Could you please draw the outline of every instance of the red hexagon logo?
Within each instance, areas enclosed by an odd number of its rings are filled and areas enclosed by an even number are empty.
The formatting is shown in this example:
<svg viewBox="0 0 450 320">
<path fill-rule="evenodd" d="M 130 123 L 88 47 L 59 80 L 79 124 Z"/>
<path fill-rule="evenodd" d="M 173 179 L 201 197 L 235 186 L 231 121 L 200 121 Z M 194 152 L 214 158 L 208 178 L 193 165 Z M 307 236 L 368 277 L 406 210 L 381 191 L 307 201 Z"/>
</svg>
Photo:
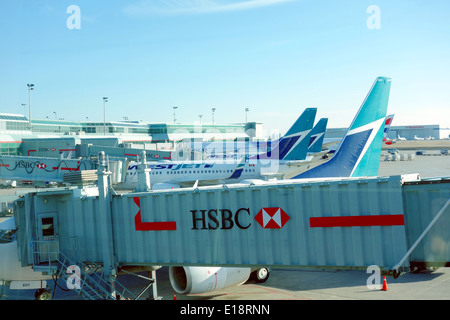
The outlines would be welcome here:
<svg viewBox="0 0 450 320">
<path fill-rule="evenodd" d="M 262 208 L 255 217 L 255 219 L 263 228 L 268 229 L 279 229 L 283 228 L 286 223 L 290 218 L 282 208 L 278 207 L 273 207 L 269 208 Z"/>
<path fill-rule="evenodd" d="M 41 169 L 45 169 L 47 167 L 45 163 L 39 163 L 38 165 L 37 163 L 37 168 Z"/>
</svg>

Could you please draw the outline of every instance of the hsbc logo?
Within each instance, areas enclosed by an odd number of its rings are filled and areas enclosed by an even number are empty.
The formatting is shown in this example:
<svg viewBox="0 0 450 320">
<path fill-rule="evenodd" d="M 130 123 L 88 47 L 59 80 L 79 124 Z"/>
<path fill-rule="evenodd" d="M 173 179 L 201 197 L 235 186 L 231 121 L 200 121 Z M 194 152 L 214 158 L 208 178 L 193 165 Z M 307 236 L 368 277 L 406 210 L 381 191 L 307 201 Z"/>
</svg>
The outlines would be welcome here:
<svg viewBox="0 0 450 320">
<path fill-rule="evenodd" d="M 286 223 L 290 218 L 282 208 L 278 207 L 272 207 L 270 208 L 262 208 L 255 217 L 255 220 L 265 229 L 279 229 L 283 228 Z"/>
<path fill-rule="evenodd" d="M 44 169 L 48 166 L 44 163 L 38 163 L 36 167 L 40 169 Z"/>
<path fill-rule="evenodd" d="M 192 230 L 203 230 L 230 229 L 236 227 L 240 229 L 248 229 L 251 225 L 251 213 L 249 208 L 240 208 L 234 212 L 228 209 L 193 210 L 190 211 L 192 216 Z M 262 208 L 254 218 L 263 229 L 282 229 L 290 218 L 282 208 L 278 207 L 270 207 L 268 208 Z"/>
</svg>

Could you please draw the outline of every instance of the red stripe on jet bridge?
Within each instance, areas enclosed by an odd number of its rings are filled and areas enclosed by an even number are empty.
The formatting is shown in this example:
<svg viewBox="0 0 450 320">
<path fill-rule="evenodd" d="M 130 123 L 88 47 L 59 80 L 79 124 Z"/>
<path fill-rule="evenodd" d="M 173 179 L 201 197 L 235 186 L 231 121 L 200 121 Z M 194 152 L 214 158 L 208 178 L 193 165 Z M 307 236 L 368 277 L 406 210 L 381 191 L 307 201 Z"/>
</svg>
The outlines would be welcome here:
<svg viewBox="0 0 450 320">
<path fill-rule="evenodd" d="M 310 218 L 310 228 L 319 227 L 337 227 L 378 226 L 387 226 L 404 225 L 404 215 L 371 215 L 369 216 L 352 216 L 330 217 L 314 217 Z"/>
<path fill-rule="evenodd" d="M 133 197 L 133 199 L 136 204 L 139 208 L 139 210 L 135 217 L 135 230 L 138 231 L 161 231 L 168 230 L 166 231 L 176 230 L 176 222 L 174 221 L 162 222 L 142 222 L 141 217 L 140 198 L 138 197 Z"/>
<path fill-rule="evenodd" d="M 56 167 L 52 167 L 53 170 L 61 169 L 62 170 L 79 171 L 80 171 L 80 161 L 77 162 L 77 166 L 76 168 L 60 167 L 62 166 Z"/>
</svg>

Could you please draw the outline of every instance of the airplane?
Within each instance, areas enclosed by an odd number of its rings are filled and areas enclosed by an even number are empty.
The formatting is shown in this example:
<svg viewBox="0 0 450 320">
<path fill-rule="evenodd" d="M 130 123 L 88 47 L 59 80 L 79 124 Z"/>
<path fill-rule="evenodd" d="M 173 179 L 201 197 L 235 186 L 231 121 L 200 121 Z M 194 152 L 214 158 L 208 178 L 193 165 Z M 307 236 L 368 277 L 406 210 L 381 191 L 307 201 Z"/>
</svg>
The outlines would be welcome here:
<svg viewBox="0 0 450 320">
<path fill-rule="evenodd" d="M 426 140 L 424 138 L 418 137 L 415 135 L 414 136 L 414 140 Z"/>
<path fill-rule="evenodd" d="M 403 137 L 401 137 L 398 133 L 397 137 L 398 135 L 397 140 L 403 141 L 406 141 L 407 139 Z"/>
<path fill-rule="evenodd" d="M 377 176 L 380 159 L 383 133 L 390 88 L 391 78 L 378 77 L 372 87 L 361 106 L 332 158 L 325 162 L 320 164 L 293 177 L 292 179 L 322 179 L 330 177 L 346 177 Z M 267 281 L 269 274 L 269 269 L 264 267 L 256 269 L 248 268 L 177 266 L 176 266 L 170 266 L 169 271 L 170 282 L 176 293 L 188 294 L 210 292 L 227 287 L 241 284 L 253 277 L 260 282 Z M 17 246 L 9 235 L 4 243 L 0 241 L 0 276 L 3 280 L 22 279 L 21 275 L 16 273 L 21 268 L 3 268 L 15 262 L 19 267 L 17 252 Z M 299 139 L 305 139 L 292 134 L 289 141 L 288 145 L 295 145 Z M 282 152 L 288 154 L 292 148 L 277 146 Z M 10 247 L 15 248 L 15 252 L 4 250 Z M 13 226 L 7 226 L 2 229 L 12 230 Z M 264 158 L 268 154 L 258 155 L 258 157 Z M 38 278 L 40 273 L 36 273 Z"/>
<path fill-rule="evenodd" d="M 191 187 L 195 185 L 214 185 L 238 182 L 247 179 L 260 178 L 262 168 L 277 173 L 279 166 L 307 158 L 308 149 L 310 142 L 310 132 L 314 133 L 314 142 L 316 139 L 319 146 L 321 140 L 320 133 L 316 135 L 315 131 L 312 131 L 317 108 L 307 108 L 300 116 L 287 132 L 272 149 L 264 153 L 237 158 L 214 159 L 206 161 L 161 161 L 149 163 L 151 188 L 154 190 L 169 189 L 177 189 L 183 187 Z M 124 182 L 117 185 L 116 188 L 133 189 L 137 186 L 137 176 L 138 162 L 130 162 L 127 168 L 127 173 Z M 320 125 L 317 130 L 322 129 L 324 121 L 320 121 Z"/>
</svg>

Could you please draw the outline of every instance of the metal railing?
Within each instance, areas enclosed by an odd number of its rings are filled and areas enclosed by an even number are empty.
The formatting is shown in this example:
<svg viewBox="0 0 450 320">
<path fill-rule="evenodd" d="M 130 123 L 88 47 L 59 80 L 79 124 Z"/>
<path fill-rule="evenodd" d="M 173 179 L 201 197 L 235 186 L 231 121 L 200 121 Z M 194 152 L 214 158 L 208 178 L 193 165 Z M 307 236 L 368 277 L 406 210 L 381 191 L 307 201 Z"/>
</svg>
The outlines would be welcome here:
<svg viewBox="0 0 450 320">
<path fill-rule="evenodd" d="M 32 241 L 31 243 L 33 258 L 33 270 L 39 272 L 47 273 L 50 275 L 54 275 L 67 281 L 71 276 L 76 285 L 72 289 L 77 291 L 79 295 L 88 300 L 95 300 L 99 299 L 106 300 L 116 300 L 121 299 L 134 300 L 137 298 L 133 293 L 120 283 L 111 275 L 108 280 L 103 271 L 103 267 L 95 262 L 80 262 L 70 258 L 60 252 L 58 239 L 46 241 Z M 79 274 L 67 270 L 74 266 L 78 267 Z"/>
</svg>

